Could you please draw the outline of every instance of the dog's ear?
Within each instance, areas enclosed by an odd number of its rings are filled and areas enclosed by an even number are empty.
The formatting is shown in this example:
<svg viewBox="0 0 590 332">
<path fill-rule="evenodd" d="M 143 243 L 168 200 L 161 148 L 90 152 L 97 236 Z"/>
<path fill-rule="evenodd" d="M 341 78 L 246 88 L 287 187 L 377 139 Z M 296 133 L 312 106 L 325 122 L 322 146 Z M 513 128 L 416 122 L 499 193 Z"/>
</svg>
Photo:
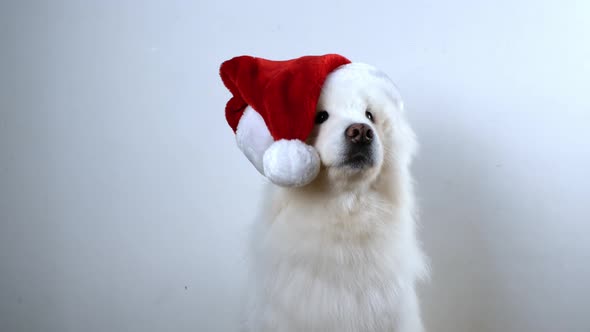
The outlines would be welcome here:
<svg viewBox="0 0 590 332">
<path fill-rule="evenodd" d="M 406 118 L 406 107 L 399 88 L 387 74 L 380 70 L 373 68 L 371 72 L 383 90 L 386 100 L 384 101 L 391 120 L 383 123 L 385 133 L 389 134 L 396 145 L 394 150 L 396 159 L 400 160 L 401 165 L 409 165 L 413 157 L 417 152 L 419 148 L 415 133 L 410 126 Z M 391 154 L 392 149 L 388 149 Z"/>
</svg>

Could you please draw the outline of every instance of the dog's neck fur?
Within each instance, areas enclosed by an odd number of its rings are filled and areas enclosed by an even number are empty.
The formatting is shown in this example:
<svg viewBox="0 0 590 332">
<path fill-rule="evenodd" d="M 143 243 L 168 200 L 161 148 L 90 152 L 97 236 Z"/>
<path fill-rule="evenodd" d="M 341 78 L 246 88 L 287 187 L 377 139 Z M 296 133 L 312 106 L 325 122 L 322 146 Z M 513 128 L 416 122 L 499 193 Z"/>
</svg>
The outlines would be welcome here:
<svg viewBox="0 0 590 332">
<path fill-rule="evenodd" d="M 338 172 L 331 173 L 329 169 L 323 169 L 315 181 L 305 187 L 295 188 L 278 188 L 270 194 L 270 198 L 282 202 L 282 206 L 270 205 L 275 207 L 270 213 L 268 220 L 272 223 L 276 222 L 291 226 L 304 232 L 315 230 L 318 236 L 324 234 L 331 237 L 336 233 L 350 239 L 371 237 L 382 239 L 395 233 L 408 231 L 413 237 L 414 229 L 412 189 L 410 181 L 402 182 L 403 172 L 378 171 L 371 182 L 359 177 L 364 176 L 371 176 L 366 174 L 356 177 Z M 346 176 L 347 182 L 340 179 L 334 181 L 334 176 Z M 382 167 L 395 167 L 395 165 L 382 165 Z M 331 219 L 325 219 L 328 214 Z M 389 178 L 385 174 L 392 174 Z M 401 179 L 396 177 L 402 175 Z"/>
<path fill-rule="evenodd" d="M 403 207 L 413 214 L 413 191 L 408 168 L 393 164 L 383 164 L 381 168 L 390 168 L 390 170 L 373 170 L 375 175 L 359 173 L 354 174 L 323 168 L 315 181 L 306 186 L 298 188 L 283 189 L 298 199 L 302 198 L 307 202 L 311 201 L 313 205 L 318 205 L 327 207 L 333 204 L 342 205 L 342 201 L 351 203 L 344 207 L 349 212 L 353 213 L 364 205 L 366 201 L 376 199 L 389 202 L 395 207 Z M 366 177 L 373 178 L 366 182 Z"/>
<path fill-rule="evenodd" d="M 272 211 L 267 211 L 266 225 L 253 243 L 257 258 L 263 262 L 256 276 L 266 293 L 271 288 L 270 297 L 265 299 L 272 304 L 268 310 L 289 316 L 294 327 L 285 331 L 312 330 L 306 326 L 307 322 L 314 322 L 327 331 L 391 330 L 382 326 L 402 326 L 409 323 L 391 323 L 389 319 L 400 319 L 403 310 L 398 304 L 410 298 L 408 306 L 413 306 L 413 284 L 416 279 L 424 275 L 425 269 L 420 251 L 416 243 L 411 203 L 412 199 L 411 183 L 400 178 L 385 178 L 378 176 L 372 181 L 351 181 L 335 187 L 327 171 L 323 170 L 315 181 L 307 186 L 299 188 L 277 188 L 270 195 Z M 383 318 L 375 319 L 372 312 L 365 310 L 367 305 L 355 306 L 359 303 L 369 303 L 383 311 Z M 350 312 L 341 317 L 340 309 L 336 310 L 338 306 L 349 306 Z M 313 291 L 308 290 L 310 284 L 332 286 Z M 301 292 L 306 292 L 306 305 L 301 305 Z M 361 297 L 355 301 L 346 296 L 351 293 Z M 413 331 L 422 331 L 417 320 Z M 331 298 L 328 306 L 320 299 Z M 345 317 L 352 319 L 347 323 L 341 323 Z M 386 302 L 371 302 L 375 299 L 382 299 Z M 398 172 L 380 172 L 393 173 L 392 177 L 397 177 Z M 378 294 L 374 299 L 369 294 Z M 384 298 L 382 294 L 392 294 Z"/>
</svg>

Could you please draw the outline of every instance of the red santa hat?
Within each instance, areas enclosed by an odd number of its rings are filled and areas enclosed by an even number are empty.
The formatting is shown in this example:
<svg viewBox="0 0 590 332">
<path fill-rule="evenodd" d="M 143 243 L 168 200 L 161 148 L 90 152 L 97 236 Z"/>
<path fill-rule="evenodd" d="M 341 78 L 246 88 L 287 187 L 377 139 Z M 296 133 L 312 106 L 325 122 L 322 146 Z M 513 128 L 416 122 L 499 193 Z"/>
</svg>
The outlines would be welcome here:
<svg viewBox="0 0 590 332">
<path fill-rule="evenodd" d="M 350 63 L 348 59 L 336 54 L 329 54 L 321 56 L 306 56 L 291 60 L 275 61 L 248 56 L 236 57 L 223 63 L 220 69 L 220 77 L 232 95 L 226 106 L 225 112 L 227 121 L 236 134 L 238 146 L 261 173 L 277 184 L 283 186 L 302 186 L 312 181 L 319 173 L 320 161 L 316 149 L 304 143 L 313 129 L 318 98 L 327 75 L 342 65 Z"/>
</svg>

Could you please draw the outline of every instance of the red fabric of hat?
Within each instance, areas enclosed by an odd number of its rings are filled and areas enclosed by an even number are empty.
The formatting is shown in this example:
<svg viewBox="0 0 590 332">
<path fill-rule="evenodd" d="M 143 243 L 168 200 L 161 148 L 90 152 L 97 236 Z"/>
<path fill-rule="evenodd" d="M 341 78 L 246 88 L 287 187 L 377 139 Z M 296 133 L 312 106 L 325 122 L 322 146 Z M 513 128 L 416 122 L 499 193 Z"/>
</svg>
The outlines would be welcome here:
<svg viewBox="0 0 590 332">
<path fill-rule="evenodd" d="M 225 85 L 233 95 L 227 103 L 225 111 L 228 123 L 235 132 L 245 108 L 248 104 L 257 111 L 263 118 L 274 140 L 287 139 L 297 139 L 305 141 L 313 129 L 317 102 L 323 85 L 327 75 L 339 66 L 350 63 L 345 57 L 335 54 L 329 54 L 320 56 L 306 56 L 291 60 L 281 61 L 276 61 L 248 56 L 238 56 L 221 64 L 220 75 Z"/>
</svg>

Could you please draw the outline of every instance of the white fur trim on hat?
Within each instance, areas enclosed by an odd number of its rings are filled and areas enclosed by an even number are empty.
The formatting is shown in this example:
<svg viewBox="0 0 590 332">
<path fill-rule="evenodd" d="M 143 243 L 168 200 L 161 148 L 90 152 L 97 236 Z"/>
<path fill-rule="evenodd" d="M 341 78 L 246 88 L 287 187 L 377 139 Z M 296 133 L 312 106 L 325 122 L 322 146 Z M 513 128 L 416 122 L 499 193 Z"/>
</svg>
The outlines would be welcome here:
<svg viewBox="0 0 590 332">
<path fill-rule="evenodd" d="M 248 105 L 240 119 L 236 132 L 236 141 L 239 148 L 262 175 L 264 175 L 263 161 L 262 159 L 265 152 L 274 141 L 261 115 Z"/>
</svg>

